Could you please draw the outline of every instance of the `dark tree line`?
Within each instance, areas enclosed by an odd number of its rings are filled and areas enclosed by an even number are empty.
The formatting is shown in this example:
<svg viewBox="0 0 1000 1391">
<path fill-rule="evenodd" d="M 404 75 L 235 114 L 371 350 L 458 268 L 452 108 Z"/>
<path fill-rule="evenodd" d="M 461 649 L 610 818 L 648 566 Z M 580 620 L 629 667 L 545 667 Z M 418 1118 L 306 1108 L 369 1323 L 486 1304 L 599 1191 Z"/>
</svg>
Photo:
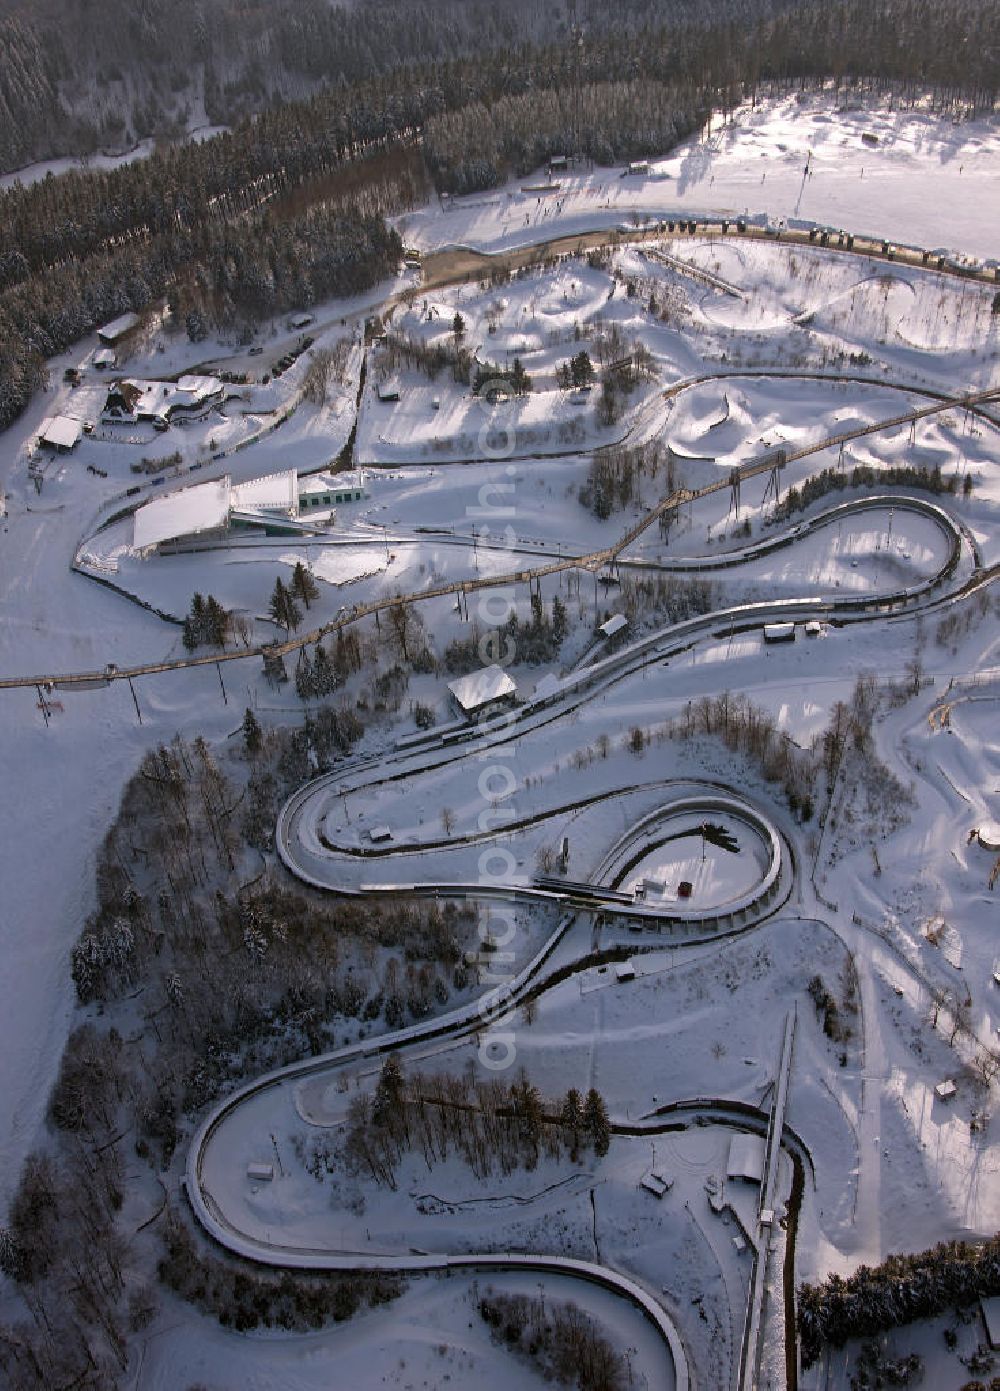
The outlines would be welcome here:
<svg viewBox="0 0 1000 1391">
<path fill-rule="evenodd" d="M 166 1227 L 165 1250 L 158 1269 L 160 1281 L 186 1301 L 217 1318 L 221 1325 L 242 1333 L 259 1327 L 304 1331 L 350 1318 L 361 1308 L 378 1306 L 399 1297 L 404 1288 L 399 1277 L 376 1275 L 366 1277 L 284 1272 L 272 1275 L 249 1262 L 208 1254 L 177 1213 L 170 1211 Z"/>
<path fill-rule="evenodd" d="M 732 94 L 772 79 L 816 78 L 893 80 L 987 105 L 995 95 L 999 21 L 989 0 L 957 0 L 946 8 L 923 0 L 844 0 L 832 5 L 771 0 L 715 0 L 711 8 L 688 0 L 625 0 L 613 7 L 581 0 L 576 9 L 587 39 L 582 55 L 569 40 L 569 16 L 562 4 L 544 8 L 523 0 L 376 0 L 363 6 L 329 5 L 323 0 L 273 0 L 265 7 L 235 7 L 218 0 L 106 0 L 100 5 L 68 5 L 41 0 L 0 21 L 0 169 L 11 169 L 35 159 L 86 152 L 152 135 L 169 138 L 179 133 L 201 96 L 210 121 L 232 124 L 290 98 L 342 93 L 376 80 L 390 98 L 402 77 L 415 88 L 436 89 L 451 110 L 483 97 L 484 73 L 499 95 L 566 87 L 578 69 L 587 83 L 649 78 Z"/>
<path fill-rule="evenodd" d="M 878 468 L 860 463 L 849 470 L 829 467 L 808 478 L 800 485 L 790 487 L 774 512 L 775 520 L 785 521 L 795 512 L 806 508 L 828 493 L 853 488 L 872 488 L 876 486 L 901 486 L 917 488 L 935 494 L 956 493 L 959 481 L 955 475 L 943 476 L 940 464 L 929 468 L 925 466 L 897 465 Z"/>
<path fill-rule="evenodd" d="M 479 1312 L 497 1342 L 535 1363 L 545 1380 L 582 1391 L 622 1391 L 632 1381 L 624 1359 L 594 1321 L 573 1304 L 498 1292 L 491 1289 L 479 1300 Z"/>
<path fill-rule="evenodd" d="M 180 228 L 37 272 L 0 293 L 0 430 L 12 423 L 47 377 L 44 359 L 62 351 L 113 316 L 129 309 L 141 311 L 165 296 L 178 317 L 201 332 L 204 324 L 228 326 L 328 298 L 358 293 L 390 274 L 398 262 L 401 246 L 398 236 L 380 217 L 326 204 L 315 207 L 293 221 L 278 221 L 266 211 L 233 223 L 205 222 L 189 232 Z"/>
<path fill-rule="evenodd" d="M 534 1169 L 544 1154 L 558 1158 L 564 1151 L 573 1164 L 589 1149 L 599 1158 L 608 1152 L 612 1128 L 604 1100 L 594 1088 L 584 1096 L 572 1087 L 561 1100 L 548 1103 L 523 1073 L 510 1085 L 496 1078 L 476 1081 L 467 1075 L 415 1074 L 407 1078 L 395 1056 L 388 1056 L 373 1094 L 360 1093 L 350 1103 L 343 1155 L 350 1168 L 395 1189 L 397 1167 L 404 1154 L 417 1150 L 429 1166 L 457 1153 L 482 1178 L 498 1170 L 506 1175 L 520 1168 Z"/>
<path fill-rule="evenodd" d="M 818 1359 L 825 1344 L 841 1347 L 851 1338 L 870 1337 L 918 1319 L 929 1318 L 973 1303 L 978 1297 L 1000 1295 L 1000 1235 L 978 1243 L 948 1240 L 928 1250 L 907 1255 L 891 1255 L 877 1267 L 862 1266 L 848 1278 L 833 1274 L 820 1284 L 802 1284 L 798 1294 L 798 1327 L 804 1366 L 809 1367 Z"/>
<path fill-rule="evenodd" d="M 567 149 L 601 162 L 666 151 L 720 101 L 725 108 L 774 84 L 894 85 L 904 101 L 933 88 L 940 107 L 992 108 L 997 85 L 1000 15 L 986 0 L 957 0 L 948 9 L 923 0 L 858 0 L 791 6 L 760 0 L 705 9 L 680 0 L 668 12 L 631 0 L 614 10 L 585 4 L 589 38 L 582 55 L 567 39 L 564 17 L 515 0 L 498 13 L 484 3 L 378 4 L 355 10 L 286 1 L 253 14 L 195 0 L 151 0 L 141 9 L 112 0 L 76 15 L 59 8 L 0 22 L 0 158 L 10 163 L 66 126 L 57 93 L 105 54 L 110 84 L 149 61 L 181 92 L 191 66 L 202 68 L 209 111 L 220 117 L 229 88 L 238 113 L 243 91 L 260 114 L 212 140 L 157 150 L 150 158 L 103 173 L 73 172 L 0 193 L 0 429 L 11 423 L 45 379 L 44 360 L 124 310 L 143 310 L 165 297 L 197 333 L 206 324 L 231 325 L 368 288 L 397 262 L 401 244 L 380 218 L 423 197 L 426 165 L 442 190 L 483 188 Z M 284 78 L 303 67 L 332 84 L 304 100 L 267 105 L 297 88 Z M 613 380 L 601 399 L 612 417 L 622 384 Z M 108 104 L 120 121 L 121 98 Z"/>
</svg>

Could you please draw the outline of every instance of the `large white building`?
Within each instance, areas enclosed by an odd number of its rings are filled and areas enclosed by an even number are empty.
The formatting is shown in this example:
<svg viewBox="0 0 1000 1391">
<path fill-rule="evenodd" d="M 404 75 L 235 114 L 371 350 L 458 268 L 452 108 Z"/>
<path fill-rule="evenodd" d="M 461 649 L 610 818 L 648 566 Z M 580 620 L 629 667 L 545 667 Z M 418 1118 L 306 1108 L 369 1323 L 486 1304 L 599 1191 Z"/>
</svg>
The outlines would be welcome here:
<svg viewBox="0 0 1000 1391">
<path fill-rule="evenodd" d="M 363 478 L 358 474 L 316 475 L 300 479 L 293 468 L 235 484 L 229 476 L 182 488 L 147 502 L 136 510 L 133 523 L 133 549 L 146 554 L 162 545 L 220 537 L 232 529 L 262 530 L 270 534 L 312 533 L 330 528 L 335 521 L 334 503 L 358 500 L 364 496 Z"/>
</svg>

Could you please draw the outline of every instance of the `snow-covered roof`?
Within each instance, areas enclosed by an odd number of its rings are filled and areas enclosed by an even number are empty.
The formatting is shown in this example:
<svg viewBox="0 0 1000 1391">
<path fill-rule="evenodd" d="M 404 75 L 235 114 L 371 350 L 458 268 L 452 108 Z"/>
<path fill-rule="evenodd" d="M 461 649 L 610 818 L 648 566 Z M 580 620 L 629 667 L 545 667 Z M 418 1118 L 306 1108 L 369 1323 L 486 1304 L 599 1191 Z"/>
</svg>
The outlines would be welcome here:
<svg viewBox="0 0 1000 1391">
<path fill-rule="evenodd" d="M 228 520 L 230 504 L 230 478 L 226 476 L 221 479 L 192 486 L 149 502 L 136 511 L 133 526 L 133 546 L 137 551 L 165 541 L 222 527 Z"/>
<path fill-rule="evenodd" d="M 990 1347 L 995 1349 L 1000 1347 L 1000 1297 L 980 1298 L 980 1306 Z"/>
<path fill-rule="evenodd" d="M 298 491 L 300 497 L 333 490 L 338 491 L 363 490 L 364 484 L 363 474 L 359 471 L 347 471 L 335 474 L 323 473 L 300 477 L 298 481 Z"/>
<path fill-rule="evenodd" d="M 139 316 L 133 312 L 127 312 L 97 330 L 99 339 L 108 343 L 114 343 L 124 336 L 139 324 Z"/>
<path fill-rule="evenodd" d="M 517 687 L 512 678 L 497 665 L 492 665 L 449 683 L 448 688 L 462 709 L 467 712 L 473 712 L 492 702 L 515 694 Z"/>
<path fill-rule="evenodd" d="M 978 828 L 977 835 L 980 845 L 990 851 L 1000 851 L 1000 822 L 988 822 Z"/>
<path fill-rule="evenodd" d="M 599 627 L 599 631 L 604 637 L 609 638 L 614 636 L 623 630 L 628 624 L 627 618 L 623 615 L 619 614 L 615 614 Z"/>
<path fill-rule="evenodd" d="M 113 366 L 116 361 L 116 355 L 113 349 L 108 346 L 99 350 L 94 354 L 93 363 L 95 367 L 102 368 Z"/>
<path fill-rule="evenodd" d="M 298 498 L 297 477 L 295 469 L 291 469 L 232 485 L 230 493 L 231 506 L 237 510 L 248 510 L 283 511 L 293 515 L 296 511 Z"/>
<path fill-rule="evenodd" d="M 561 689 L 562 683 L 559 677 L 550 672 L 545 675 L 536 683 L 533 693 L 533 699 L 537 700 L 546 698 L 555 694 Z"/>
<path fill-rule="evenodd" d="M 41 428 L 38 438 L 44 444 L 65 449 L 73 448 L 81 436 L 82 430 L 82 423 L 74 418 L 66 416 L 55 416 L 44 421 Z"/>
<path fill-rule="evenodd" d="M 118 391 L 122 396 L 135 398 L 130 403 L 130 409 L 140 418 L 168 417 L 173 411 L 180 409 L 197 409 L 223 390 L 221 381 L 215 377 L 196 375 L 184 375 L 176 383 L 153 380 L 125 379 L 112 385 L 110 394 Z"/>
<path fill-rule="evenodd" d="M 727 1178 L 743 1180 L 760 1183 L 763 1177 L 764 1157 L 764 1140 L 759 1136 L 741 1133 L 733 1136 L 730 1145 L 727 1166 Z"/>
</svg>

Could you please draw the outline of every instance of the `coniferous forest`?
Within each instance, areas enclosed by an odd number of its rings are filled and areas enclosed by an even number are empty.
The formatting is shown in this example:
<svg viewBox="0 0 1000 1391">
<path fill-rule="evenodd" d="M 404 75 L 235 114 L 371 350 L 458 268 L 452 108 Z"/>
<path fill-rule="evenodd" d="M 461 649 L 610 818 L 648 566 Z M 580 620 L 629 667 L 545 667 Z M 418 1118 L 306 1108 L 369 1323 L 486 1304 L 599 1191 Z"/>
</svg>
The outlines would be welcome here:
<svg viewBox="0 0 1000 1391">
<path fill-rule="evenodd" d="M 684 0 L 625 0 L 613 10 L 582 0 L 573 11 L 585 41 L 578 45 L 565 6 L 544 12 L 519 0 L 498 7 L 470 0 L 405 5 L 393 0 L 340 9 L 318 0 L 283 0 L 255 10 L 199 0 L 22 5 L 0 0 L 0 169 L 54 154 L 84 154 L 152 134 L 160 138 L 151 157 L 106 172 L 80 168 L 0 193 L 0 429 L 12 423 L 45 378 L 45 360 L 118 313 L 167 301 L 190 329 L 248 326 L 267 315 L 369 287 L 393 268 L 402 248 L 383 218 L 438 190 L 465 193 L 526 172 L 554 153 L 572 150 L 601 163 L 663 153 L 694 130 L 713 106 L 729 107 L 769 90 L 820 83 L 892 89 L 899 102 L 932 96 L 939 107 L 961 111 L 993 109 L 997 88 L 1000 12 L 989 0 L 956 0 L 946 7 L 923 0 L 843 0 L 833 3 L 733 0 L 707 9 Z M 231 129 L 203 142 L 177 142 L 197 109 Z"/>
</svg>

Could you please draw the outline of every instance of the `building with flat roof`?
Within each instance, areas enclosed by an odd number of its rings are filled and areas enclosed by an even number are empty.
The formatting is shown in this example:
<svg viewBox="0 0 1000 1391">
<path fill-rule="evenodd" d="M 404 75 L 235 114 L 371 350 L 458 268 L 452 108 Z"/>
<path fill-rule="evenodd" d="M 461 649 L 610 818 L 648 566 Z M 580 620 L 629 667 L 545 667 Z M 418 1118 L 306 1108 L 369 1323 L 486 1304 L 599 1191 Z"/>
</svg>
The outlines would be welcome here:
<svg viewBox="0 0 1000 1391">
<path fill-rule="evenodd" d="M 316 511 L 362 500 L 366 495 L 363 474 L 359 472 L 345 472 L 335 474 L 321 473 L 298 478 L 298 506 L 302 512 Z"/>
<path fill-rule="evenodd" d="M 460 713 L 468 719 L 485 717 L 511 705 L 516 697 L 516 683 L 499 665 L 492 665 L 449 683 L 448 689 Z"/>
<path fill-rule="evenodd" d="M 761 1183 L 763 1179 L 765 1144 L 762 1138 L 754 1134 L 738 1133 L 731 1139 L 726 1173 L 727 1179 Z"/>
<path fill-rule="evenodd" d="M 980 1308 L 985 1328 L 988 1343 L 991 1349 L 1000 1349 L 1000 1297 L 995 1296 L 980 1299 Z"/>
</svg>

